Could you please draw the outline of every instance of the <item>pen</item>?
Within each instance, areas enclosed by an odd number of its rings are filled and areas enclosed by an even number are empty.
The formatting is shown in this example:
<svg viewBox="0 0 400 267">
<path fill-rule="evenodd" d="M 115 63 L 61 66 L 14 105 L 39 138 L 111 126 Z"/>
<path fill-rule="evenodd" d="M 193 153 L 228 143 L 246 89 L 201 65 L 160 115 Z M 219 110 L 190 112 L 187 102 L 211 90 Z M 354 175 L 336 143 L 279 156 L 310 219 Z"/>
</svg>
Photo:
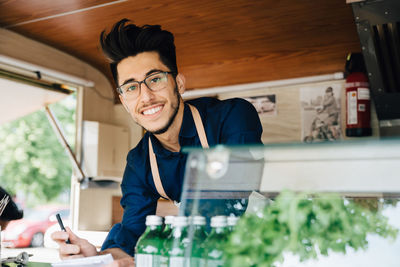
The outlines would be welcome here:
<svg viewBox="0 0 400 267">
<path fill-rule="evenodd" d="M 66 230 L 63 224 L 62 219 L 61 220 L 60 214 L 57 213 L 56 216 L 57 220 L 62 231 L 66 232 Z M 69 241 L 69 237 L 66 241 L 67 244 L 71 244 L 70 239 Z"/>
</svg>

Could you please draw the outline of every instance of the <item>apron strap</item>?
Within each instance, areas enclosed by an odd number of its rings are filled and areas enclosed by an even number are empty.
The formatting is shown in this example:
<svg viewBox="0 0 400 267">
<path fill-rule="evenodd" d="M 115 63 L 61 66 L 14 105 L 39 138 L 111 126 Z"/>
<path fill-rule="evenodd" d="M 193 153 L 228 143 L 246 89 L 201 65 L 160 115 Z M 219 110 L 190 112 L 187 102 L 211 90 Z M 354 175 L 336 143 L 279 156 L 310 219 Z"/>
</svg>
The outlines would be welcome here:
<svg viewBox="0 0 400 267">
<path fill-rule="evenodd" d="M 202 146 L 202 148 L 209 148 L 208 142 L 206 136 L 204 128 L 199 112 L 195 106 L 188 104 L 189 107 L 192 113 L 192 114 L 195 124 L 196 129 Z"/>
<path fill-rule="evenodd" d="M 150 136 L 149 137 L 149 151 L 150 163 L 153 179 L 155 186 L 158 192 L 162 197 L 166 199 L 170 199 L 166 194 L 162 185 L 159 173 L 157 161 L 156 162 L 156 157 L 154 153 L 152 144 Z"/>
<path fill-rule="evenodd" d="M 149 137 L 149 154 L 151 170 L 153 178 L 154 183 L 158 193 L 159 193 L 161 197 L 171 200 L 172 199 L 167 196 L 163 187 L 159 173 L 158 166 L 152 144 L 150 136 Z M 188 105 L 192 113 L 193 118 L 195 123 L 195 125 L 200 141 L 203 148 L 209 148 L 208 142 L 206 136 L 203 124 L 199 113 L 196 107 L 193 106 L 189 104 Z"/>
</svg>

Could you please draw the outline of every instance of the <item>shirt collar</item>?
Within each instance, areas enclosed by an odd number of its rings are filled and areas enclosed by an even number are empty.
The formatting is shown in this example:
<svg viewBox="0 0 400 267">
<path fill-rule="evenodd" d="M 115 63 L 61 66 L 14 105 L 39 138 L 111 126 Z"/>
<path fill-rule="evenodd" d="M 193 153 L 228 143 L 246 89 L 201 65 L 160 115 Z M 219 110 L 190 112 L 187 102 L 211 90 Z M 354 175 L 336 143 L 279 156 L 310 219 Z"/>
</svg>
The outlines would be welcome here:
<svg viewBox="0 0 400 267">
<path fill-rule="evenodd" d="M 184 103 L 184 111 L 181 128 L 180 130 L 179 137 L 188 138 L 195 137 L 197 133 L 196 130 L 193 117 L 190 109 L 188 105 Z M 148 131 L 145 136 L 147 137 L 144 138 L 148 139 L 149 137 L 148 136 L 151 135 L 151 138 L 153 146 L 154 153 L 158 156 L 166 156 L 179 152 L 172 152 L 164 148 L 153 134 L 149 134 Z M 183 144 L 180 141 L 181 145 Z"/>
<path fill-rule="evenodd" d="M 150 136 L 153 148 L 153 150 L 157 157 L 164 157 L 169 156 L 177 152 L 172 152 L 164 148 L 158 140 L 153 134 L 149 134 L 146 138 L 148 141 L 149 136 Z M 147 143 L 147 148 L 145 149 L 149 149 Z"/>
</svg>

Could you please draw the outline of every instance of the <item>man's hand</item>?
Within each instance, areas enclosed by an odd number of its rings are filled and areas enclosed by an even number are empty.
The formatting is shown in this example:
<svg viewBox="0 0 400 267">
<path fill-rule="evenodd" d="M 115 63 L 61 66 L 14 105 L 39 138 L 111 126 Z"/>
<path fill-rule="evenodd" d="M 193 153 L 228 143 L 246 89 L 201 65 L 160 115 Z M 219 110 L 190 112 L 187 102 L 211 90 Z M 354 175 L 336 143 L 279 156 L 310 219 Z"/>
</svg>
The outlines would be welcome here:
<svg viewBox="0 0 400 267">
<path fill-rule="evenodd" d="M 59 244 L 59 255 L 62 260 L 67 259 L 85 257 L 93 256 L 98 255 L 98 253 L 95 246 L 89 242 L 85 239 L 80 238 L 71 231 L 69 227 L 66 227 L 66 232 L 60 231 L 54 232 L 51 236 L 52 239 Z M 64 243 L 69 238 L 71 244 Z"/>
</svg>

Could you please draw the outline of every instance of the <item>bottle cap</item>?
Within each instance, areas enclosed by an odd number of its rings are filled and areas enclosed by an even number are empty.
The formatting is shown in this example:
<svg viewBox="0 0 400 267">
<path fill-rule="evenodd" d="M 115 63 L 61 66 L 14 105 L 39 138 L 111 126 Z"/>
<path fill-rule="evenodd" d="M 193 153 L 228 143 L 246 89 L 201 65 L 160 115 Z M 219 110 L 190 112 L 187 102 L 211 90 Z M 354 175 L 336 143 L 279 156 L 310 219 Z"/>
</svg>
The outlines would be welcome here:
<svg viewBox="0 0 400 267">
<path fill-rule="evenodd" d="M 206 220 L 204 216 L 194 216 L 192 219 L 193 226 L 194 225 L 206 225 Z"/>
<path fill-rule="evenodd" d="M 165 216 L 165 218 L 164 222 L 166 225 L 169 224 L 171 225 L 173 222 L 175 216 L 172 216 L 168 215 L 170 216 Z"/>
<path fill-rule="evenodd" d="M 230 226 L 235 226 L 237 223 L 239 219 L 239 217 L 234 216 L 230 216 L 228 217 L 227 218 L 227 225 Z"/>
<path fill-rule="evenodd" d="M 155 226 L 162 225 L 162 218 L 160 216 L 154 215 L 148 215 L 146 218 L 146 226 L 155 225 Z"/>
<path fill-rule="evenodd" d="M 188 224 L 188 218 L 185 216 L 177 216 L 175 217 L 174 217 L 173 221 L 173 225 L 174 229 L 176 227 L 180 227 L 187 226 Z"/>
<path fill-rule="evenodd" d="M 226 227 L 227 225 L 227 217 L 225 216 L 215 216 L 211 218 L 211 227 Z"/>
</svg>

